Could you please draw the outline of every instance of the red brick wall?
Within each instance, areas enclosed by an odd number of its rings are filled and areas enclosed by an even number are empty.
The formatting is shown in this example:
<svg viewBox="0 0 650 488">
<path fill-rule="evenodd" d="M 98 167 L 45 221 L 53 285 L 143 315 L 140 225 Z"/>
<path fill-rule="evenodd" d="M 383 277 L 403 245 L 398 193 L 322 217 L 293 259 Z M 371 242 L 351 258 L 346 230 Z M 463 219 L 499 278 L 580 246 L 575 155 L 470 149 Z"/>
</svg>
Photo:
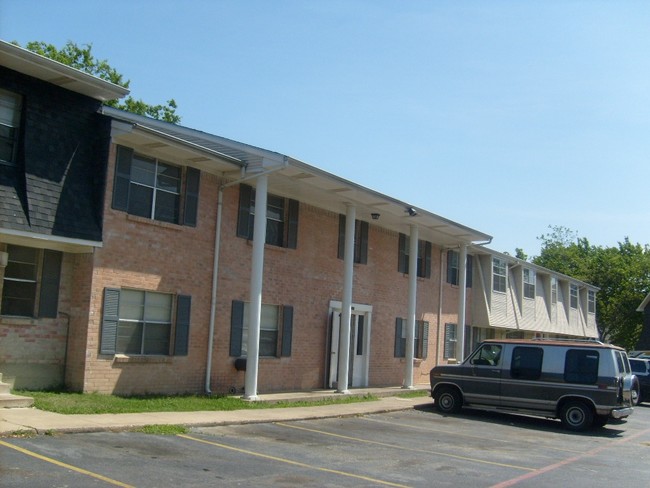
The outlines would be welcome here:
<svg viewBox="0 0 650 488">
<path fill-rule="evenodd" d="M 74 282 L 72 278 L 74 255 L 64 253 L 61 268 L 59 299 L 59 314 L 57 318 L 36 318 L 0 317 L 0 370 L 5 381 L 10 380 L 16 388 L 39 389 L 59 387 L 64 384 L 64 372 L 66 361 L 66 345 L 70 316 L 70 305 Z"/>
<path fill-rule="evenodd" d="M 88 303 L 89 310 L 85 357 L 75 356 L 75 367 L 85 365 L 82 390 L 121 393 L 162 393 L 203 392 L 206 370 L 215 227 L 219 179 L 202 172 L 197 228 L 171 225 L 130 216 L 110 208 L 115 150 L 112 146 L 109 165 L 104 227 L 104 246 L 94 253 L 92 279 Z M 263 303 L 294 306 L 292 356 L 280 358 L 259 358 L 258 392 L 324 388 L 328 364 L 329 301 L 342 299 L 343 261 L 337 258 L 339 216 L 335 213 L 300 204 L 298 249 L 265 246 Z M 192 296 L 189 355 L 185 357 L 143 358 L 123 358 L 99 355 L 103 290 L 107 287 L 132 288 Z M 394 358 L 395 317 L 407 318 L 409 277 L 397 271 L 398 234 L 370 224 L 368 265 L 354 264 L 353 302 L 373 306 L 368 386 L 402 385 L 405 359 Z M 239 188 L 233 186 L 224 190 L 213 357 L 210 383 L 214 392 L 222 393 L 234 388 L 242 392 L 245 373 L 237 371 L 229 354 L 232 300 L 249 301 L 252 243 L 236 236 Z M 415 361 L 414 383 L 427 383 L 429 370 L 441 355 L 438 338 L 438 305 L 440 289 L 441 249 L 434 246 L 432 254 L 432 278 L 418 280 L 418 301 L 416 318 L 430 323 L 427 361 Z M 76 386 L 82 375 L 76 369 L 68 374 Z M 458 313 L 455 309 L 447 312 L 452 316 Z"/>
</svg>

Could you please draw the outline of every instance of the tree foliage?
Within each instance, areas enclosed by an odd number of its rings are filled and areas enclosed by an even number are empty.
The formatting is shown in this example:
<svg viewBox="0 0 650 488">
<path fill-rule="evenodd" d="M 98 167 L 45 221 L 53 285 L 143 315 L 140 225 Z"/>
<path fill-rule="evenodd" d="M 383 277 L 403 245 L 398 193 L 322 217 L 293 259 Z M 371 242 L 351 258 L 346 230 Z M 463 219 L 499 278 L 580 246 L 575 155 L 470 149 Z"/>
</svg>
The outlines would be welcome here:
<svg viewBox="0 0 650 488">
<path fill-rule="evenodd" d="M 606 247 L 591 245 L 588 240 L 563 227 L 551 227 L 552 233 L 538 237 L 542 242 L 541 255 L 532 259 L 533 263 L 586 282 L 599 288 L 596 298 L 596 317 L 601 337 L 613 343 L 632 350 L 638 341 L 642 329 L 643 315 L 635 310 L 650 291 L 650 247 L 631 243 L 627 237 L 615 247 Z"/>
<path fill-rule="evenodd" d="M 86 44 L 80 46 L 69 40 L 63 48 L 57 49 L 54 45 L 38 41 L 33 41 L 26 44 L 26 49 L 110 82 L 123 87 L 128 88 L 131 80 L 125 80 L 123 76 L 109 64 L 107 60 L 96 59 L 92 52 L 92 45 Z M 177 124 L 181 119 L 176 113 L 177 105 L 174 99 L 168 100 L 166 104 L 152 105 L 146 103 L 140 99 L 136 99 L 129 95 L 126 99 L 121 101 L 113 100 L 106 102 L 107 105 L 134 113 Z"/>
</svg>

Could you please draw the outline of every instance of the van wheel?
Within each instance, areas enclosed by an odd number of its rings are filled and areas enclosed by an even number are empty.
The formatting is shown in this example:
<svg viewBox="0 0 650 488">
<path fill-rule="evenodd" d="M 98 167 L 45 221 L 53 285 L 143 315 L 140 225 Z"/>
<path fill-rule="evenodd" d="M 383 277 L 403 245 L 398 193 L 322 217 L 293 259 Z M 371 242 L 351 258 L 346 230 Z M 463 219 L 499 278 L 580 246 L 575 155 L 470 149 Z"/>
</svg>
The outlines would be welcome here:
<svg viewBox="0 0 650 488">
<path fill-rule="evenodd" d="M 564 427 L 572 431 L 582 431 L 587 429 L 593 425 L 594 419 L 594 415 L 590 407 L 582 401 L 570 401 L 562 406 L 560 414 L 560 419 Z"/>
<path fill-rule="evenodd" d="M 450 387 L 442 387 L 435 391 L 434 400 L 438 412 L 450 414 L 458 413 L 461 409 L 462 405 L 462 399 L 460 394 L 457 389 Z"/>
</svg>

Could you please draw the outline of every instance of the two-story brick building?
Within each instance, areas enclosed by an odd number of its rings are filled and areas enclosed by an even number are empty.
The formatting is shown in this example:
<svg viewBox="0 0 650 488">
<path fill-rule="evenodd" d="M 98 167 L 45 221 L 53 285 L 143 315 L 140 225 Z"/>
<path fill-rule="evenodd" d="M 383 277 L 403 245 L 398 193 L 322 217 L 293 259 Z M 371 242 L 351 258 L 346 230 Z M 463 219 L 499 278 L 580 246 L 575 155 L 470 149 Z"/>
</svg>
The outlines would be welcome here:
<svg viewBox="0 0 650 488">
<path fill-rule="evenodd" d="M 101 100 L 123 96 L 124 90 L 2 42 L 0 49 L 1 126 L 10 128 L 3 140 L 0 221 L 0 248 L 6 264 L 0 267 L 4 285 L 0 313 L 0 372 L 13 376 L 18 387 L 66 386 L 77 391 L 119 393 L 241 392 L 253 400 L 259 392 L 331 388 L 344 392 L 353 387 L 426 384 L 431 366 L 457 358 L 479 338 L 511 334 L 597 337 L 592 301 L 596 288 L 485 248 L 491 236 L 331 174 L 291 157 L 196 130 L 101 106 Z M 61 81 L 50 73 L 59 69 L 76 83 Z"/>
</svg>

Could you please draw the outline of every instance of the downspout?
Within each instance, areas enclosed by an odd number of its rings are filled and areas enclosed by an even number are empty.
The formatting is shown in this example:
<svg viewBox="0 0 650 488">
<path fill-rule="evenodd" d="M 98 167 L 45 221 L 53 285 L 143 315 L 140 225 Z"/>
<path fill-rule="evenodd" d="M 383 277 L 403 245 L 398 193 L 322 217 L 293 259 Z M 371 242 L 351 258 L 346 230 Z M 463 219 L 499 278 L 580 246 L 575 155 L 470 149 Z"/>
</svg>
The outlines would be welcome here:
<svg viewBox="0 0 650 488">
<path fill-rule="evenodd" d="M 288 167 L 288 160 L 285 156 L 283 163 L 279 166 L 274 167 L 262 172 L 242 177 L 234 181 L 221 185 L 218 192 L 217 213 L 216 219 L 215 240 L 213 262 L 213 271 L 211 303 L 209 329 L 207 361 L 205 381 L 205 394 L 212 394 L 211 385 L 212 355 L 213 347 L 215 323 L 218 282 L 218 270 L 221 236 L 221 230 L 223 199 L 223 194 L 225 189 L 257 177 L 275 172 Z"/>
</svg>

